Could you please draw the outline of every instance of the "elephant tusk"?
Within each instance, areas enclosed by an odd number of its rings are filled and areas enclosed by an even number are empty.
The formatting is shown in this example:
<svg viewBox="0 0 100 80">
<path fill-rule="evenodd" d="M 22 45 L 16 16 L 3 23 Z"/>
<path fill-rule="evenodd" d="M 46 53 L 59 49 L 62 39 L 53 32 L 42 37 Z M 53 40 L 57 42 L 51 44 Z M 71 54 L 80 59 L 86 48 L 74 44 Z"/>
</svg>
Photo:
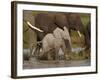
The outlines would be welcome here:
<svg viewBox="0 0 100 80">
<path fill-rule="evenodd" d="M 79 36 L 81 37 L 82 36 L 80 32 L 81 31 L 77 31 Z"/>
<path fill-rule="evenodd" d="M 28 21 L 27 20 L 27 24 L 32 28 L 40 32 L 44 32 L 44 31 L 34 26 Z"/>
</svg>

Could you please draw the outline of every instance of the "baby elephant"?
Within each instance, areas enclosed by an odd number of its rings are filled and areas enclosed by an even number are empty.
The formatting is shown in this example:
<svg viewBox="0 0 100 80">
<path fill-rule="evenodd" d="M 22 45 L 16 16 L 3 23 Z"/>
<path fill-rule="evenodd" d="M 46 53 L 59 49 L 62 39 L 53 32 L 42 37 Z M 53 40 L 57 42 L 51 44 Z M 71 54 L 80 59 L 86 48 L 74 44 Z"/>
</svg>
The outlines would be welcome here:
<svg viewBox="0 0 100 80">
<path fill-rule="evenodd" d="M 49 33 L 43 38 L 42 43 L 42 51 L 39 56 L 41 57 L 46 56 L 48 60 L 53 60 L 54 59 L 58 60 L 58 55 L 60 48 L 61 48 L 64 54 L 65 59 L 69 59 L 69 54 L 71 51 L 71 47 L 72 49 L 71 45 L 71 41 L 68 30 L 65 26 L 63 31 L 62 29 L 61 29 L 57 27 L 53 32 L 54 33 Z"/>
</svg>

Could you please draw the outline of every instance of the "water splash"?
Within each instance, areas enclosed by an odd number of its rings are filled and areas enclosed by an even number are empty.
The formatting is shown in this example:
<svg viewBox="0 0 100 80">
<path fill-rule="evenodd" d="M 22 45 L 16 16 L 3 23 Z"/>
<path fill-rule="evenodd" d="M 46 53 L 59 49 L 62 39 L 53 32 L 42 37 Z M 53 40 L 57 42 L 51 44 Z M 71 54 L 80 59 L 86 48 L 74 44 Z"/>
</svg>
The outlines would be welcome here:
<svg viewBox="0 0 100 80">
<path fill-rule="evenodd" d="M 77 53 L 81 52 L 79 51 L 84 51 L 85 49 L 86 48 L 78 47 L 76 48 L 72 48 L 72 52 Z"/>
</svg>

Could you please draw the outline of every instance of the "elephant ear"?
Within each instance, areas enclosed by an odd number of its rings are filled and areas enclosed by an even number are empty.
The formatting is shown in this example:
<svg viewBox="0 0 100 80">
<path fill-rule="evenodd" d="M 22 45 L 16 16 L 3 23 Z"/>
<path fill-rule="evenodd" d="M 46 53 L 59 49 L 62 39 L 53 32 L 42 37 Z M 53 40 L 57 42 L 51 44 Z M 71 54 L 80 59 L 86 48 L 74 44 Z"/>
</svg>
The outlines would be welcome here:
<svg viewBox="0 0 100 80">
<path fill-rule="evenodd" d="M 66 26 L 64 26 L 64 30 L 65 40 L 64 38 L 65 45 L 68 51 L 72 51 L 72 47 L 71 38 L 68 30 Z"/>
<path fill-rule="evenodd" d="M 66 39 L 70 40 L 70 37 L 68 29 L 65 25 L 64 27 L 63 30 L 64 28 L 63 34 L 63 38 Z"/>
<path fill-rule="evenodd" d="M 64 14 L 58 13 L 55 17 L 55 22 L 58 27 L 62 29 L 63 29 L 64 26 L 68 26 L 68 22 L 66 16 Z"/>
</svg>

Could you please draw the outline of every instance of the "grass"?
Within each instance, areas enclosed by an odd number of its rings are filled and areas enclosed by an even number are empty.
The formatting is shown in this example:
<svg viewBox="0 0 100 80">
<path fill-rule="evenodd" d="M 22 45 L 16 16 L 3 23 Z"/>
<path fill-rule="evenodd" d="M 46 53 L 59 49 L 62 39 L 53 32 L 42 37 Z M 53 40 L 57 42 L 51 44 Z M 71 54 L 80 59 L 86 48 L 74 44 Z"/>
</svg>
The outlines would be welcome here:
<svg viewBox="0 0 100 80">
<path fill-rule="evenodd" d="M 37 42 L 36 36 L 37 36 L 35 32 L 29 28 L 25 21 L 24 21 L 23 25 L 24 23 L 23 34 L 23 48 L 30 48 L 32 45 L 33 47 L 36 46 L 36 42 Z"/>
<path fill-rule="evenodd" d="M 79 14 L 81 15 L 81 19 L 84 26 L 85 28 L 90 19 L 90 14 Z"/>
<path fill-rule="evenodd" d="M 70 54 L 71 58 L 71 60 L 79 60 L 90 59 L 90 50 L 86 50 L 88 51 L 81 51 L 78 53 L 72 53 Z"/>
<path fill-rule="evenodd" d="M 72 47 L 73 46 L 75 48 L 79 46 L 82 47 L 84 46 L 84 35 L 82 35 L 81 39 L 76 31 L 72 31 L 71 36 Z"/>
</svg>

